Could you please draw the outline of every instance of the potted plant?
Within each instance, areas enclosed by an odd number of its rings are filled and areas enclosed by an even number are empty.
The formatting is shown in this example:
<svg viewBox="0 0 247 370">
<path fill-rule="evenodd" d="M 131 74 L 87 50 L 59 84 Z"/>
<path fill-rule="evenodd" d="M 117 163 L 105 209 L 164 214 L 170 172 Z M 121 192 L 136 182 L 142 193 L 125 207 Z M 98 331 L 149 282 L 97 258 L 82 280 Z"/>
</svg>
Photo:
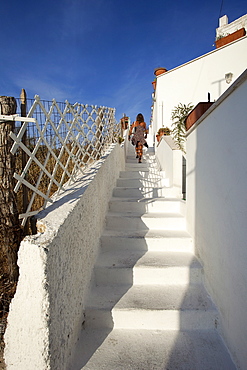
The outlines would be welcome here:
<svg viewBox="0 0 247 370">
<path fill-rule="evenodd" d="M 223 46 L 240 38 L 246 35 L 246 31 L 244 27 L 230 34 L 223 35 L 219 35 L 216 40 L 215 43 L 216 48 L 222 47 Z"/>
<path fill-rule="evenodd" d="M 185 120 L 185 125 L 187 132 L 194 124 L 214 103 L 212 102 L 199 102 L 191 111 L 188 115 Z"/>
<path fill-rule="evenodd" d="M 156 68 L 154 71 L 155 76 L 157 76 L 166 72 L 167 72 L 167 69 L 162 67 L 158 67 L 160 68 Z"/>
<path fill-rule="evenodd" d="M 171 134 L 171 130 L 167 127 L 163 127 L 158 130 L 158 134 L 161 136 L 164 136 L 162 135 L 166 136 Z"/>
<path fill-rule="evenodd" d="M 156 89 L 156 85 L 157 79 L 155 78 L 152 82 L 152 83 L 154 90 Z"/>
<path fill-rule="evenodd" d="M 185 121 L 189 113 L 190 113 L 194 106 L 190 103 L 186 105 L 186 104 L 179 103 L 177 107 L 176 105 L 172 111 L 171 119 L 174 121 L 172 124 L 173 129 L 171 133 L 172 136 L 175 142 L 180 150 L 185 153 L 184 145 L 185 139 L 185 131 L 186 133 Z"/>
<path fill-rule="evenodd" d="M 163 136 L 167 136 L 171 134 L 171 130 L 167 127 L 163 127 L 159 129 L 156 135 L 157 142 L 159 142 L 162 135 Z"/>
</svg>

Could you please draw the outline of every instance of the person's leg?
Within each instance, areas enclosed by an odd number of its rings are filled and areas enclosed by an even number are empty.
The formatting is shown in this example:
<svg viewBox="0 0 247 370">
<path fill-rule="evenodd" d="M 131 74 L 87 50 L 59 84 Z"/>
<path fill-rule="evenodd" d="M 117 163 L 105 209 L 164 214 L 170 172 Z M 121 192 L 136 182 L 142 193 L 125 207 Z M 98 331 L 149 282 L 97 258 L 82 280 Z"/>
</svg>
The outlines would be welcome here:
<svg viewBox="0 0 247 370">
<path fill-rule="evenodd" d="M 136 144 L 135 148 L 136 152 L 136 158 L 139 158 L 139 140 Z"/>
<path fill-rule="evenodd" d="M 139 159 L 139 163 L 141 163 L 142 155 L 143 153 L 142 148 L 143 150 L 143 145 L 139 142 L 137 143 L 136 152 L 137 156 Z"/>
</svg>

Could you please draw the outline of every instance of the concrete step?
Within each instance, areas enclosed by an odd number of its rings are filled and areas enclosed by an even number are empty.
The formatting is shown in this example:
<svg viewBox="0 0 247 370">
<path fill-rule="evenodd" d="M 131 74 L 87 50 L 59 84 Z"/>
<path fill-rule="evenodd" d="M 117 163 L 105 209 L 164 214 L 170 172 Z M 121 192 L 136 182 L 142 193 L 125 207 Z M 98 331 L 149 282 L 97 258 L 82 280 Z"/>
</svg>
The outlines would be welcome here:
<svg viewBox="0 0 247 370">
<path fill-rule="evenodd" d="M 77 346 L 76 355 L 73 362 L 68 370 L 77 370 L 81 369 L 90 370 L 128 370 L 218 370 L 236 370 L 236 369 L 226 348 L 220 337 L 216 331 L 179 331 L 144 330 L 104 329 L 91 329 L 89 330 L 85 329 L 82 334 Z"/>
<path fill-rule="evenodd" d="M 137 188 L 127 187 L 117 187 L 113 189 L 113 197 L 133 198 L 137 200 L 140 200 L 145 198 L 172 197 L 176 197 L 176 198 L 180 195 L 179 193 L 179 189 L 173 188 L 166 188 L 162 186 L 158 187 L 141 187 Z"/>
<path fill-rule="evenodd" d="M 129 179 L 133 178 L 134 179 L 144 179 L 142 178 L 151 179 L 155 178 L 160 180 L 163 178 L 161 174 L 156 171 L 153 170 L 153 171 L 147 168 L 147 169 L 128 171 L 121 171 L 119 177 L 121 179 L 125 178 Z"/>
<path fill-rule="evenodd" d="M 201 283 L 201 274 L 202 266 L 193 254 L 184 252 L 156 252 L 150 251 L 146 252 L 142 251 L 127 251 L 124 250 L 118 251 L 112 251 L 101 253 L 96 263 L 94 270 L 94 276 L 96 285 L 111 285 L 115 284 L 122 285 L 157 285 L 161 284 L 176 285 L 184 285 Z"/>
<path fill-rule="evenodd" d="M 181 285 L 146 285 L 124 285 L 120 286 L 116 285 L 102 286 L 97 286 L 93 288 L 88 307 L 109 310 L 124 310 L 128 309 L 132 310 L 136 309 L 151 310 L 155 311 L 158 310 L 176 310 L 180 309 L 184 311 L 189 309 L 196 310 L 215 310 L 215 307 L 203 285 L 199 284 Z"/>
<path fill-rule="evenodd" d="M 125 170 L 128 171 L 138 171 L 144 169 L 150 170 L 150 164 L 144 161 L 141 162 L 143 163 L 138 163 L 138 159 L 137 158 L 135 164 L 134 162 L 132 163 L 128 163 L 126 162 L 125 166 Z M 158 168 L 155 166 L 153 166 L 153 168 Z"/>
<path fill-rule="evenodd" d="M 217 312 L 213 304 L 202 285 L 179 286 L 159 285 L 150 285 L 146 286 L 140 285 L 130 286 L 114 286 L 101 287 L 95 288 L 92 292 L 88 306 L 85 313 L 87 327 L 114 327 L 114 329 L 135 329 L 158 330 L 210 330 L 214 329 L 217 322 Z"/>
<path fill-rule="evenodd" d="M 153 163 L 155 165 L 157 164 L 153 161 L 152 161 L 150 157 L 145 155 L 142 158 L 142 163 L 138 163 L 139 159 L 134 155 L 135 156 L 127 156 L 126 161 L 126 166 L 132 166 L 132 165 L 136 166 L 151 165 Z"/>
<path fill-rule="evenodd" d="M 106 229 L 108 230 L 112 229 L 113 230 L 150 230 L 186 230 L 186 220 L 181 214 L 177 213 L 147 213 L 140 216 L 140 214 L 132 212 L 131 214 L 112 212 L 108 212 L 106 219 Z"/>
<path fill-rule="evenodd" d="M 179 213 L 184 214 L 185 210 L 185 202 L 181 200 L 172 198 L 156 198 L 144 199 L 138 202 L 132 198 L 117 198 L 115 197 L 110 200 L 109 205 L 109 210 L 112 212 L 130 213 L 133 212 L 138 213 L 141 215 L 145 213 L 159 213 L 157 212 L 166 213 Z"/>
<path fill-rule="evenodd" d="M 101 237 L 101 246 L 104 251 L 118 250 L 135 251 L 133 250 L 146 251 L 159 251 L 188 252 L 192 253 L 194 250 L 194 248 L 191 236 L 185 231 L 158 230 L 154 231 L 150 230 L 141 230 L 132 232 L 127 230 L 121 232 L 121 231 L 104 230 L 104 231 Z"/>
<path fill-rule="evenodd" d="M 146 163 L 142 162 L 144 163 L 126 163 L 125 166 L 125 171 L 135 172 L 135 171 L 139 172 L 140 171 L 148 171 L 151 173 L 161 174 L 159 169 L 156 164 L 145 162 Z"/>
<path fill-rule="evenodd" d="M 153 177 L 148 179 L 143 178 L 137 179 L 133 179 L 121 178 L 117 180 L 117 187 L 128 187 L 139 188 L 146 187 L 148 188 L 153 187 L 158 187 L 158 188 L 162 186 L 161 181 L 160 179 L 155 179 L 157 178 Z"/>
<path fill-rule="evenodd" d="M 157 167 L 156 163 L 150 163 L 146 161 L 145 163 L 144 161 L 141 163 L 126 163 L 125 166 L 125 171 L 142 171 L 142 170 L 146 171 L 146 170 L 151 172 L 159 174 L 160 172 L 159 168 Z"/>
</svg>

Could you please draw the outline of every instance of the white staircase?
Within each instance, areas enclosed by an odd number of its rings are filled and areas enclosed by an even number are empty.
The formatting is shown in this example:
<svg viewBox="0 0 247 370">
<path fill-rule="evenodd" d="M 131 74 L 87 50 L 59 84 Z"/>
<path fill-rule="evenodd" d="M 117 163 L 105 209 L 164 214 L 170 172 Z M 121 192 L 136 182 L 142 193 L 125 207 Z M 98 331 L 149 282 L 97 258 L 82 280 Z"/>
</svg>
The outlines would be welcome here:
<svg viewBox="0 0 247 370">
<path fill-rule="evenodd" d="M 183 201 L 173 197 L 173 189 L 162 188 L 162 179 L 156 167 L 153 152 L 147 152 L 141 165 L 135 160 L 134 148 L 130 148 L 125 171 L 121 173 L 113 193 L 106 220 L 106 227 L 101 239 L 102 249 L 94 270 L 94 283 L 86 310 L 85 323 L 78 346 L 74 363 L 70 370 L 88 369 L 95 370 L 137 369 L 142 370 L 160 369 L 171 370 L 177 369 L 200 370 L 221 370 L 236 369 L 216 329 L 218 320 L 216 308 L 202 285 L 202 266 L 193 253 L 193 242 L 187 232 L 183 211 L 185 205 Z"/>
</svg>

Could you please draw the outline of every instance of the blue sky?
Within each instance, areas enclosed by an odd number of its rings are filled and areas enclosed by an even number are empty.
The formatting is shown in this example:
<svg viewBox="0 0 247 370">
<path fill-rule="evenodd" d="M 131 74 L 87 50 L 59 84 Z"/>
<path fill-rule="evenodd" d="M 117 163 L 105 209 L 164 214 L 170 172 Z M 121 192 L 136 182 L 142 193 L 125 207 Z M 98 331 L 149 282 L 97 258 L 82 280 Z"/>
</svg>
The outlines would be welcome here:
<svg viewBox="0 0 247 370">
<path fill-rule="evenodd" d="M 208 52 L 214 49 L 215 30 L 218 26 L 218 17 L 226 14 L 230 22 L 247 13 L 247 0 L 210 0 L 206 1 L 192 0 L 149 0 L 44 0 L 40 1 L 20 0 L 6 0 L 1 2 L 1 15 L 0 30 L 1 40 L 0 63 L 0 95 L 19 97 L 21 89 L 25 88 L 28 97 L 32 99 L 36 93 L 41 99 L 74 102 L 112 107 L 116 107 L 116 117 L 118 121 L 124 113 L 134 119 L 139 112 L 143 113 L 147 124 L 150 120 L 153 70 L 160 66 L 171 69 Z"/>
</svg>

